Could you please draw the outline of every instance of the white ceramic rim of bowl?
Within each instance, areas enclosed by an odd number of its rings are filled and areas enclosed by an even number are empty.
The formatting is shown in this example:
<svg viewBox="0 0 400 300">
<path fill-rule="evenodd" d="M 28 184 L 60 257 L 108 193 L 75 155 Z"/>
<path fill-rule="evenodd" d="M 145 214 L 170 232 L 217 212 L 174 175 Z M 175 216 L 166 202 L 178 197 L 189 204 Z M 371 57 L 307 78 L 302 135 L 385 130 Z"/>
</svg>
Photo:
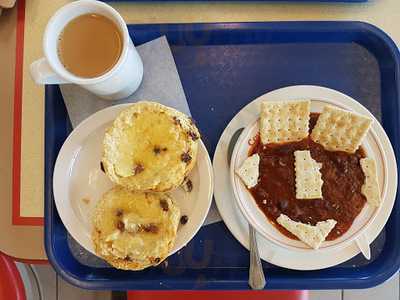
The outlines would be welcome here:
<svg viewBox="0 0 400 300">
<path fill-rule="evenodd" d="M 105 124 L 113 121 L 118 114 L 125 108 L 133 104 L 133 103 L 110 106 L 93 114 L 80 123 L 70 134 L 64 142 L 58 154 L 53 173 L 53 193 L 55 205 L 59 215 L 64 225 L 71 236 L 84 248 L 88 251 L 96 255 L 94 251 L 93 243 L 91 239 L 82 239 L 83 234 L 78 234 L 81 225 L 81 221 L 72 210 L 69 197 L 69 184 L 65 184 L 67 174 L 72 172 L 73 164 L 71 161 L 77 155 L 79 150 L 76 146 L 71 148 L 71 145 L 76 138 L 82 141 L 86 140 L 90 134 Z M 203 201 L 207 201 L 203 206 L 202 215 L 197 220 L 197 224 L 194 225 L 191 234 L 188 234 L 185 240 L 178 245 L 176 244 L 169 254 L 169 256 L 175 253 L 187 245 L 201 228 L 206 218 L 212 202 L 214 185 L 214 176 L 211 161 L 207 150 L 203 142 L 200 139 L 198 155 L 202 152 L 204 160 L 204 168 L 207 174 L 205 174 L 208 179 L 207 188 L 207 198 Z M 65 158 L 73 156 L 70 160 Z M 196 164 L 199 164 L 199 156 Z M 69 215 L 65 212 L 70 211 Z"/>
<path fill-rule="evenodd" d="M 243 215 L 246 219 L 263 237 L 280 246 L 295 251 L 312 251 L 314 250 L 306 246 L 302 247 L 295 247 L 284 242 L 284 235 L 274 228 L 272 232 L 260 225 L 254 216 L 254 212 L 249 210 L 245 204 L 246 199 L 243 199 L 240 195 L 239 189 L 246 189 L 244 185 L 235 173 L 234 170 L 238 163 L 238 151 L 243 144 L 248 142 L 249 134 L 255 126 L 258 118 L 254 122 L 250 123 L 243 131 L 236 144 L 232 154 L 230 169 L 230 179 L 233 189 L 235 199 Z M 334 251 L 340 249 L 353 242 L 358 241 L 357 245 L 363 241 L 362 236 L 368 226 L 371 226 L 375 219 L 379 211 L 384 204 L 387 195 L 388 183 L 388 167 L 387 158 L 381 142 L 372 125 L 369 133 L 378 146 L 383 161 L 384 169 L 384 186 L 381 187 L 382 203 L 377 209 L 375 209 L 373 214 L 362 227 L 362 228 L 345 240 L 330 246 L 324 246 L 324 242 L 319 250 L 320 251 Z M 322 97 L 321 98 L 311 97 L 311 101 L 318 101 L 333 105 L 347 110 L 354 111 L 351 107 Z M 345 97 L 356 105 L 359 105 L 369 117 L 373 118 L 375 124 L 381 125 L 368 110 L 356 101 L 348 96 L 341 93 L 337 92 L 341 97 Z M 268 93 L 253 100 L 256 101 L 262 101 L 264 97 L 268 100 Z M 304 99 L 304 97 L 289 100 L 292 101 Z"/>
</svg>

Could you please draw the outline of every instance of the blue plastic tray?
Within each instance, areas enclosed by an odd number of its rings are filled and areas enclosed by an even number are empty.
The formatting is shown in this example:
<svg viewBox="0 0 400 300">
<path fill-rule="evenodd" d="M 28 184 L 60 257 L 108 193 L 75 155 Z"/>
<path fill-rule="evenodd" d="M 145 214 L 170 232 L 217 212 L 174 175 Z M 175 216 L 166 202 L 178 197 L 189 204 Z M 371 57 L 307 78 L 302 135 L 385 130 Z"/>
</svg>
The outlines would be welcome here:
<svg viewBox="0 0 400 300">
<path fill-rule="evenodd" d="M 348 94 L 368 107 L 382 123 L 393 145 L 397 158 L 400 152 L 399 87 L 399 54 L 396 46 L 386 34 L 371 25 L 358 22 L 275 22 L 269 23 L 172 24 L 150 25 L 129 25 L 129 31 L 137 45 L 166 34 L 171 47 L 192 114 L 197 121 L 211 156 L 214 152 L 219 137 L 226 125 L 239 109 L 258 96 L 266 92 L 289 85 L 308 84 L 325 86 Z M 121 290 L 130 289 L 247 289 L 249 255 L 247 251 L 236 241 L 222 222 L 203 227 L 187 247 L 168 259 L 168 267 L 158 267 L 139 272 L 120 271 L 106 266 L 95 268 L 88 263 L 74 257 L 68 245 L 68 236 L 55 208 L 52 190 L 52 173 L 57 154 L 71 127 L 58 86 L 47 86 L 45 109 L 46 118 L 45 135 L 45 245 L 49 260 L 59 274 L 70 283 L 84 288 Z M 325 270 L 304 272 L 288 270 L 264 263 L 268 289 L 313 289 L 364 288 L 376 285 L 387 279 L 400 268 L 400 202 L 396 201 L 391 217 L 385 228 L 372 245 L 372 259 L 368 262 L 360 255 L 345 263 Z"/>
</svg>

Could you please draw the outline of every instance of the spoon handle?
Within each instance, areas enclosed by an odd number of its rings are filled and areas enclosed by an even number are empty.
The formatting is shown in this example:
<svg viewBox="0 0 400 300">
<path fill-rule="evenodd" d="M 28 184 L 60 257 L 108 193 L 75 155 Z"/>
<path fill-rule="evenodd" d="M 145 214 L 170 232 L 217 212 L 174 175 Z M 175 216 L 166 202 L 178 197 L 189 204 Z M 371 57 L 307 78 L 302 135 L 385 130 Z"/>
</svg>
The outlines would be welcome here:
<svg viewBox="0 0 400 300">
<path fill-rule="evenodd" d="M 250 252 L 250 259 L 249 280 L 249 284 L 252 289 L 259 290 L 265 287 L 266 282 L 259 254 L 256 237 L 255 229 L 249 224 Z"/>
</svg>

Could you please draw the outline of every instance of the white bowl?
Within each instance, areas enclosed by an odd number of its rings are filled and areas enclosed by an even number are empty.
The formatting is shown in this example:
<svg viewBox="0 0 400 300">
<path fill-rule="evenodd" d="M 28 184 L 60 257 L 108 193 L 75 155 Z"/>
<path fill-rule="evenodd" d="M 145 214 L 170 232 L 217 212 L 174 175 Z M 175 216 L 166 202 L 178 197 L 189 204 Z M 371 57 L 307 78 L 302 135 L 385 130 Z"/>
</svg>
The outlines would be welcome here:
<svg viewBox="0 0 400 300">
<path fill-rule="evenodd" d="M 242 213 L 246 219 L 262 236 L 276 244 L 294 251 L 315 251 L 302 242 L 297 240 L 290 239 L 278 231 L 270 222 L 260 209 L 250 193 L 235 172 L 241 165 L 248 156 L 249 147 L 249 141 L 258 133 L 259 129 L 258 119 L 256 119 L 246 127 L 240 136 L 234 148 L 231 160 L 230 171 L 231 182 L 236 201 Z M 372 224 L 380 208 L 383 204 L 378 208 L 366 204 L 347 232 L 335 240 L 323 242 L 318 251 L 333 251 L 345 246 L 352 242 L 356 242 L 366 257 L 369 258 L 369 248 L 365 241 L 362 234 L 365 229 Z M 362 145 L 366 152 L 367 156 L 375 159 L 377 167 L 378 179 L 382 201 L 385 201 L 388 184 L 388 175 L 387 160 L 379 137 L 376 133 L 373 125 L 363 141 Z M 321 112 L 323 107 L 328 104 L 351 111 L 353 110 L 351 106 L 346 106 L 338 102 L 326 99 L 311 99 L 311 112 Z M 368 116 L 373 118 L 374 122 L 378 122 L 367 109 L 363 107 L 363 113 Z M 267 98 L 266 101 L 293 100 L 297 99 L 275 99 Z M 354 99 L 350 100 L 358 104 Z"/>
</svg>

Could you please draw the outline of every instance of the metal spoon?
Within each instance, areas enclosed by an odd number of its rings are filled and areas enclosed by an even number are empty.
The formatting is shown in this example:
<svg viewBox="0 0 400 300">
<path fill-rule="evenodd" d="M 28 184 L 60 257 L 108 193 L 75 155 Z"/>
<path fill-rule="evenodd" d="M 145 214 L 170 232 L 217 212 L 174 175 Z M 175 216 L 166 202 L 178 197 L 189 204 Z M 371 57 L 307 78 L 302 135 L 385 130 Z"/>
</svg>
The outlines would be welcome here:
<svg viewBox="0 0 400 300">
<path fill-rule="evenodd" d="M 249 284 L 251 288 L 256 290 L 260 290 L 264 288 L 266 284 L 265 276 L 263 270 L 257 244 L 256 233 L 253 227 L 249 223 L 249 231 L 250 253 L 250 257 L 249 280 Z"/>
<path fill-rule="evenodd" d="M 256 237 L 256 233 L 253 227 L 249 223 L 249 234 L 250 256 L 249 281 L 249 284 L 252 289 L 259 290 L 265 287 L 266 282 L 259 254 Z M 235 145 L 238 139 L 244 128 L 239 128 L 232 136 L 230 142 L 228 146 L 228 154 L 227 158 L 228 160 L 228 164 L 230 167 L 231 158 Z"/>
</svg>

